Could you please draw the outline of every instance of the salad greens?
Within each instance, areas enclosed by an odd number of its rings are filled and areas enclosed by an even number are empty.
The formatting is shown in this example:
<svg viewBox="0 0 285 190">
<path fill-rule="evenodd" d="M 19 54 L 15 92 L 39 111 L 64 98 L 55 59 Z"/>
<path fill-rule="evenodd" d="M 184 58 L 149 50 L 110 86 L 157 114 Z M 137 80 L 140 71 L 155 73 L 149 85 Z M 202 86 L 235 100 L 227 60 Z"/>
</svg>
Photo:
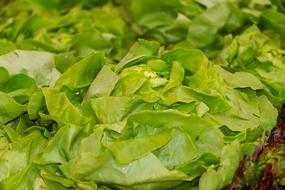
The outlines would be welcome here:
<svg viewBox="0 0 285 190">
<path fill-rule="evenodd" d="M 285 119 L 285 108 L 284 103 L 278 117 L 278 122 L 276 126 L 271 130 L 270 134 L 266 143 L 261 145 L 257 146 L 252 156 L 250 155 L 244 155 L 242 160 L 236 172 L 233 182 L 224 187 L 223 190 L 238 189 L 236 190 L 247 189 L 251 190 L 264 189 L 268 189 L 272 190 L 277 189 L 282 189 L 284 186 L 284 171 L 283 167 L 284 163 L 284 138 L 285 134 L 284 131 L 285 127 L 284 123 Z"/>
<path fill-rule="evenodd" d="M 66 190 L 70 189 L 83 190 L 164 190 L 218 190 L 231 183 L 243 155 L 252 154 L 258 144 L 266 141 L 266 134 L 275 126 L 278 112 L 285 98 L 285 45 L 284 2 L 276 0 L 249 1 L 239 0 L 168 0 L 102 0 L 96 1 L 86 0 L 76 1 L 53 0 L 49 1 L 31 0 L 0 1 L 0 190 Z"/>
</svg>

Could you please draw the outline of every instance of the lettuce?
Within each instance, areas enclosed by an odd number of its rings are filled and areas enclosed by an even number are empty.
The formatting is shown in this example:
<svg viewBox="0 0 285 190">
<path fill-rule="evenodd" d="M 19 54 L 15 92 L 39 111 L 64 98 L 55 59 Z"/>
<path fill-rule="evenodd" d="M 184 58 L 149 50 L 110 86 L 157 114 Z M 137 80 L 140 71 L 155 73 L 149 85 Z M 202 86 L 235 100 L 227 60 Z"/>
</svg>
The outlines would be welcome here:
<svg viewBox="0 0 285 190">
<path fill-rule="evenodd" d="M 42 189 L 111 190 L 115 189 L 156 190 L 169 189 L 178 190 L 182 189 L 217 190 L 232 182 L 240 160 L 245 153 L 250 153 L 255 147 L 275 125 L 278 112 L 285 98 L 284 35 L 283 11 L 284 7 L 281 1 L 227 1 L 221 0 L 209 1 L 199 0 L 187 1 L 179 0 L 161 1 L 142 0 L 62 1 L 17 0 L 0 3 L 1 7 L 0 34 L 0 189 L 7 190 Z"/>
</svg>

